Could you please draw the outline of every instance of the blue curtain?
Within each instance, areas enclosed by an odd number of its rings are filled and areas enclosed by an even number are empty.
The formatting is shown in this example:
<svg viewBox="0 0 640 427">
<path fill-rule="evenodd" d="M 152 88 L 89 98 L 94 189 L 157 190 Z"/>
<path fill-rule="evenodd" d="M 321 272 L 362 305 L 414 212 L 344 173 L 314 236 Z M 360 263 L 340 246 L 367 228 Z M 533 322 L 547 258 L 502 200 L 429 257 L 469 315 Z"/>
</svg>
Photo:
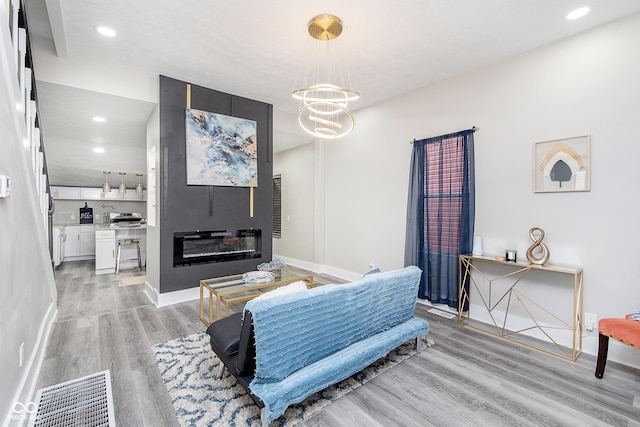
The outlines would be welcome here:
<svg viewBox="0 0 640 427">
<path fill-rule="evenodd" d="M 418 297 L 427 299 L 433 303 L 442 303 L 454 308 L 458 306 L 459 254 L 471 254 L 474 231 L 475 201 L 473 129 L 455 133 L 414 141 L 410 173 L 405 249 L 405 266 L 417 265 L 423 272 Z"/>
</svg>

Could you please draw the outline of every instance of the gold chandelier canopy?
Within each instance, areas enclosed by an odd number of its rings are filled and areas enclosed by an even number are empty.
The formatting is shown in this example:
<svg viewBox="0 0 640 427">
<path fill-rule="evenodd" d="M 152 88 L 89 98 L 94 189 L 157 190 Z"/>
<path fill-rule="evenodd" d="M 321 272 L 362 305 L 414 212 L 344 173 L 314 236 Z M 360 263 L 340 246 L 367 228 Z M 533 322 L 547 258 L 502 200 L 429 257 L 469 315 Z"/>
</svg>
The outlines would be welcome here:
<svg viewBox="0 0 640 427">
<path fill-rule="evenodd" d="M 315 39 L 320 40 L 331 40 L 338 37 L 342 33 L 343 27 L 342 21 L 336 16 L 328 14 L 323 14 L 312 18 L 308 25 L 309 34 Z"/>
</svg>

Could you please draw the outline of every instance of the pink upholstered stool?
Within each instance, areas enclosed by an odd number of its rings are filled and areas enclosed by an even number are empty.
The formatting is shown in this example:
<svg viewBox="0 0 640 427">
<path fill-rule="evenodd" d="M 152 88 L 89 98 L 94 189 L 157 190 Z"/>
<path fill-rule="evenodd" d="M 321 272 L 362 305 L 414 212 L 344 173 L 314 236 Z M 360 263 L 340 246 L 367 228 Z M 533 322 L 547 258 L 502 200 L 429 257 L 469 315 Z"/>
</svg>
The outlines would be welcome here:
<svg viewBox="0 0 640 427">
<path fill-rule="evenodd" d="M 600 320 L 598 325 L 599 337 L 599 348 L 595 376 L 598 378 L 603 378 L 607 358 L 609 338 L 613 338 L 618 341 L 636 348 L 640 348 L 640 321 L 632 320 L 621 318 L 605 318 Z"/>
</svg>

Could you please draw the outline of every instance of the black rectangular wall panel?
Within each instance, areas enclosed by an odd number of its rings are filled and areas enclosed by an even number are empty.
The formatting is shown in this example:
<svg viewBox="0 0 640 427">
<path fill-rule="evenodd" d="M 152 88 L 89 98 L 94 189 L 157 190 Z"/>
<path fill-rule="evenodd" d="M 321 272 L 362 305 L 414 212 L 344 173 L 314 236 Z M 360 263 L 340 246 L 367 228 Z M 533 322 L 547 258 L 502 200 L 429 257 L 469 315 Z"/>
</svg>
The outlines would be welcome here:
<svg viewBox="0 0 640 427">
<path fill-rule="evenodd" d="M 259 263 L 271 261 L 272 255 L 272 152 L 273 146 L 272 105 L 257 101 L 232 95 L 191 84 L 191 108 L 257 121 L 258 161 L 258 187 L 254 189 L 254 216 L 250 217 L 250 188 L 232 187 L 187 186 L 186 181 L 186 154 L 185 109 L 187 105 L 187 83 L 160 75 L 159 85 L 160 145 L 161 160 L 159 202 L 160 209 L 160 293 L 164 293 L 197 287 L 202 279 L 242 273 L 254 270 Z M 251 229 L 262 229 L 262 258 L 173 267 L 173 241 L 174 233 L 202 230 Z"/>
</svg>

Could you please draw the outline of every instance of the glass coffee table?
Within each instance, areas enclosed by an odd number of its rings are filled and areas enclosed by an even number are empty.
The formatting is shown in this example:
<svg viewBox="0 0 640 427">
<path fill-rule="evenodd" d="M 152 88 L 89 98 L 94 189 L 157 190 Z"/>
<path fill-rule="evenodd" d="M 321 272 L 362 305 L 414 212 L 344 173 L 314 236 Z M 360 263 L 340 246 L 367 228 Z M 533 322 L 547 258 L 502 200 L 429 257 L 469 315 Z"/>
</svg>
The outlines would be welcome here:
<svg viewBox="0 0 640 427">
<path fill-rule="evenodd" d="M 293 272 L 287 268 L 271 271 L 275 276 L 273 281 L 261 283 L 244 283 L 243 274 L 200 280 L 200 320 L 208 327 L 213 321 L 213 304 L 214 298 L 216 304 L 215 319 L 221 319 L 221 307 L 223 302 L 225 309 L 225 316 L 230 315 L 230 304 L 248 301 L 262 294 L 267 291 L 298 281 L 306 281 L 308 289 L 316 286 L 312 275 L 304 275 Z M 205 290 L 208 290 L 208 316 L 205 316 L 205 305 L 204 298 Z"/>
</svg>

